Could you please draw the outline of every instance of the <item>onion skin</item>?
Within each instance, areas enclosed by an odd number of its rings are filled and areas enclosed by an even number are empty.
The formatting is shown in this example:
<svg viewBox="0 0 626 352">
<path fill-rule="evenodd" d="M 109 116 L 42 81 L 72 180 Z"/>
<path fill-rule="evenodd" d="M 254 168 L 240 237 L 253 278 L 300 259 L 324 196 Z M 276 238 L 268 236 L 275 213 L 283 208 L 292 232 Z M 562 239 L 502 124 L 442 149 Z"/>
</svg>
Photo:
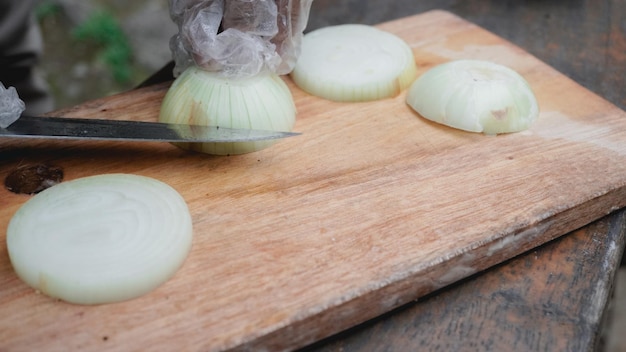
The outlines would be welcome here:
<svg viewBox="0 0 626 352">
<path fill-rule="evenodd" d="M 423 74 L 410 86 L 407 96 L 407 104 L 426 119 L 465 131 L 480 132 L 491 135 L 516 132 L 528 129 L 538 116 L 539 110 L 536 98 L 527 81 L 515 71 L 505 66 L 482 60 L 457 60 L 436 66 Z"/>
<path fill-rule="evenodd" d="M 363 102 L 395 97 L 407 88 L 416 79 L 417 67 L 412 50 L 402 39 L 392 34 L 371 26 L 356 24 L 346 24 L 326 27 L 310 32 L 303 37 L 302 51 L 291 76 L 297 86 L 308 93 L 328 100 L 342 102 Z"/>
<path fill-rule="evenodd" d="M 230 128 L 253 129 L 280 131 L 291 131 L 295 123 L 296 109 L 290 90 L 280 76 L 272 73 L 262 73 L 256 76 L 234 79 L 230 79 L 218 73 L 209 72 L 193 66 L 186 69 L 173 83 L 164 98 L 160 110 L 159 121 L 171 123 L 214 126 Z M 232 155 L 254 152 L 269 147 L 277 141 L 270 140 L 266 141 L 219 143 L 176 143 L 181 148 L 217 155 Z"/>
</svg>

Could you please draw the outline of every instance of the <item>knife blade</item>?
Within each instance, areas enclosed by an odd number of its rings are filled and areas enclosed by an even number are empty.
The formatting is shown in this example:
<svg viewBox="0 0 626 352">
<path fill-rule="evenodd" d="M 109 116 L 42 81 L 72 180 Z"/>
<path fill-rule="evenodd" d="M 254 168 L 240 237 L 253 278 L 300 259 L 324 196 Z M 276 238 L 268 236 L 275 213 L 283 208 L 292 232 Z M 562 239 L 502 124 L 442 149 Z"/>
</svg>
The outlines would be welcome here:
<svg viewBox="0 0 626 352">
<path fill-rule="evenodd" d="M 298 135 L 300 133 L 249 129 L 237 129 L 214 126 L 191 125 L 133 121 L 127 120 L 93 119 L 60 117 L 47 117 L 22 115 L 19 119 L 6 128 L 0 128 L 0 137 L 21 138 L 73 139 L 86 140 L 141 141 L 174 142 L 245 142 L 278 139 Z"/>
</svg>

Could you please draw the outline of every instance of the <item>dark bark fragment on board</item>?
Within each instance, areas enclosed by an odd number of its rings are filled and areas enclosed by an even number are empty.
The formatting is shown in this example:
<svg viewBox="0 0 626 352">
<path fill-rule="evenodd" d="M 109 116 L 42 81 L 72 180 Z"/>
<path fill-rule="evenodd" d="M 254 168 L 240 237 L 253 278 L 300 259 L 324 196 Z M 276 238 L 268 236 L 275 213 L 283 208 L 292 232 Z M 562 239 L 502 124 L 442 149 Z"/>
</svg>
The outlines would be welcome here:
<svg viewBox="0 0 626 352">
<path fill-rule="evenodd" d="M 36 165 L 24 165 L 17 168 L 8 175 L 5 179 L 5 187 L 10 191 L 19 194 L 35 194 L 40 192 L 61 182 L 64 175 L 63 169 L 59 167 L 42 164 Z"/>
</svg>

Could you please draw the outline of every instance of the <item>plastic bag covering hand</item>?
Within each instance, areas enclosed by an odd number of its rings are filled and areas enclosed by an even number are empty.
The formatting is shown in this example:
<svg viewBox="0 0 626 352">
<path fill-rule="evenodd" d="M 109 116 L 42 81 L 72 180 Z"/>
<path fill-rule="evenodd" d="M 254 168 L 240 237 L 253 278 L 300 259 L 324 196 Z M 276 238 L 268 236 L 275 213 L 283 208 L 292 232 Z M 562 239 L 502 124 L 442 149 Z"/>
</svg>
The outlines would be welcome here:
<svg viewBox="0 0 626 352">
<path fill-rule="evenodd" d="M 18 96 L 16 89 L 13 87 L 6 88 L 0 81 L 0 128 L 6 128 L 14 122 L 20 117 L 22 113 L 25 109 L 25 104 Z"/>
<path fill-rule="evenodd" d="M 174 72 L 176 77 L 189 66 L 194 64 L 208 71 L 219 72 L 228 77 L 240 77 L 253 76 L 263 71 L 268 71 L 279 74 L 287 74 L 292 70 L 299 55 L 302 36 L 308 20 L 310 7 L 313 0 L 169 0 L 171 18 L 177 24 L 179 31 L 170 41 L 170 46 L 176 65 Z"/>
</svg>

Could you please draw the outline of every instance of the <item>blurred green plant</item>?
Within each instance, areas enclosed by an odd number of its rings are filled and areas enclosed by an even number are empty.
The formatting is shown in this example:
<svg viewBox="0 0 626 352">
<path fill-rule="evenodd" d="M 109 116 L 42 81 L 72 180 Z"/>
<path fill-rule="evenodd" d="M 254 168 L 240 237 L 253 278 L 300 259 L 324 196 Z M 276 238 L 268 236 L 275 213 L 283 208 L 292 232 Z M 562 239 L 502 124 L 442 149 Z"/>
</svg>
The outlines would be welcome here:
<svg viewBox="0 0 626 352">
<path fill-rule="evenodd" d="M 40 21 L 48 17 L 54 16 L 60 13 L 62 9 L 58 2 L 50 0 L 45 0 L 38 3 L 34 11 L 36 19 Z"/>
<path fill-rule="evenodd" d="M 106 11 L 96 11 L 86 20 L 75 28 L 72 32 L 73 38 L 79 41 L 91 42 L 100 47 L 99 58 L 108 66 L 112 73 L 114 79 L 119 83 L 128 83 L 131 79 L 132 50 L 127 37 L 115 17 Z"/>
</svg>

